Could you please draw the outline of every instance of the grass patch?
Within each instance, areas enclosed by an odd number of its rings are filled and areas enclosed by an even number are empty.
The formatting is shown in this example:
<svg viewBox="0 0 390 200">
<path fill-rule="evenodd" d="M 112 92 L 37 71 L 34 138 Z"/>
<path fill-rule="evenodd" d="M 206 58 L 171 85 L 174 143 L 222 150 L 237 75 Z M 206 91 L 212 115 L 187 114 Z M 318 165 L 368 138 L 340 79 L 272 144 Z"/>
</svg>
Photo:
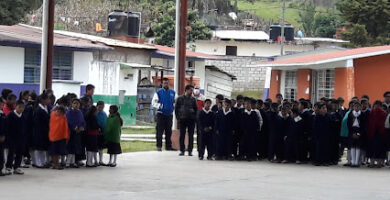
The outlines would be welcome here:
<svg viewBox="0 0 390 200">
<path fill-rule="evenodd" d="M 151 142 L 133 141 L 122 141 L 121 144 L 122 151 L 125 153 L 126 152 L 133 152 L 150 151 L 155 151 L 156 149 L 156 144 L 155 142 Z"/>
<path fill-rule="evenodd" d="M 244 96 L 253 98 L 258 99 L 262 99 L 263 97 L 263 90 L 259 90 L 261 91 L 234 91 L 232 92 L 232 96 L 234 99 L 238 96 L 236 95 L 242 95 Z"/>
<path fill-rule="evenodd" d="M 238 6 L 239 10 L 246 11 L 247 11 L 251 13 L 255 12 L 258 16 L 265 20 L 271 21 L 274 23 L 279 23 L 281 22 L 282 14 L 282 5 L 283 5 L 281 1 L 272 1 L 268 0 L 255 1 L 253 4 L 247 1 L 243 0 L 239 0 L 238 2 Z M 287 22 L 292 24 L 293 25 L 297 28 L 301 27 L 301 23 L 299 23 L 299 10 L 291 8 L 288 8 L 288 2 L 286 2 L 286 14 L 285 18 Z"/>
<path fill-rule="evenodd" d="M 141 129 L 133 128 L 123 128 L 122 130 L 122 134 L 154 134 L 156 133 L 156 129 L 154 128 Z"/>
</svg>

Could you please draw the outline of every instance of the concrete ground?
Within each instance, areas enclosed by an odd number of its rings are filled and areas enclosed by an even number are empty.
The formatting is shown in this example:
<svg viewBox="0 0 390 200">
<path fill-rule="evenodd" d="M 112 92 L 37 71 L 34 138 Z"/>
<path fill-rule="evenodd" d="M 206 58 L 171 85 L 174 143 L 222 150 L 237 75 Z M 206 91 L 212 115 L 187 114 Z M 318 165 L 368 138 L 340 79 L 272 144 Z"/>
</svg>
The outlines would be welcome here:
<svg viewBox="0 0 390 200">
<path fill-rule="evenodd" d="M 346 168 L 341 166 L 327 167 L 316 167 L 309 165 L 283 164 L 272 164 L 265 161 L 252 162 L 222 161 L 199 161 L 196 156 L 192 157 L 179 157 L 177 152 L 142 152 L 122 154 L 118 158 L 118 167 L 114 168 L 104 167 L 89 169 L 84 168 L 78 169 L 69 169 L 61 171 L 46 169 L 25 169 L 26 174 L 22 176 L 14 175 L 0 178 L 0 200 L 46 199 L 55 200 L 70 199 L 96 200 L 137 199 L 156 200 L 189 199 L 200 200 L 205 199 L 238 200 L 251 199 L 255 200 L 266 199 L 354 199 L 390 199 L 390 169 Z"/>
</svg>

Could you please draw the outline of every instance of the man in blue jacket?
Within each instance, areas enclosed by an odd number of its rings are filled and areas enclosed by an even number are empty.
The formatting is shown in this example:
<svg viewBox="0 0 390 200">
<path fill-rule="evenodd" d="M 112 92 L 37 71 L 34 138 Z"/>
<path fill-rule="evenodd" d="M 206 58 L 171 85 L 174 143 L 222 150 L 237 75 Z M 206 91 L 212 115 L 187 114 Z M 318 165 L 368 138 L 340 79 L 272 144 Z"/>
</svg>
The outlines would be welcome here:
<svg viewBox="0 0 390 200">
<path fill-rule="evenodd" d="M 152 102 L 153 107 L 157 109 L 157 122 L 156 145 L 158 151 L 162 151 L 162 140 L 163 134 L 165 131 L 165 150 L 173 150 L 172 147 L 171 137 L 172 133 L 172 127 L 173 115 L 175 100 L 175 91 L 169 88 L 169 80 L 165 77 L 162 84 L 163 88 L 159 89 L 154 95 Z"/>
</svg>

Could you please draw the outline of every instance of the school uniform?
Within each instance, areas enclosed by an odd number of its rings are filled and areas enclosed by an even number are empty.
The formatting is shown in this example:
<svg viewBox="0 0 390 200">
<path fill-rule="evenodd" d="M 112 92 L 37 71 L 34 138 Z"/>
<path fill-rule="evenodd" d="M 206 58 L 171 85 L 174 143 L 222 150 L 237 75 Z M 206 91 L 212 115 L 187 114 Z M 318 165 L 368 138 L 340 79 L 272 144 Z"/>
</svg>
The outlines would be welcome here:
<svg viewBox="0 0 390 200">
<path fill-rule="evenodd" d="M 63 156 L 67 154 L 66 148 L 67 142 L 69 138 L 69 126 L 65 115 L 59 115 L 58 116 L 56 112 L 51 113 L 50 122 L 49 139 L 51 143 L 49 151 L 50 155 L 55 156 Z"/>
<path fill-rule="evenodd" d="M 244 148 L 243 133 L 242 126 L 240 126 L 240 118 L 244 112 L 244 110 L 245 110 L 243 106 L 239 107 L 236 107 L 232 108 L 232 109 L 235 114 L 237 119 L 234 121 L 237 123 L 235 127 L 236 127 L 236 131 L 235 129 L 233 136 L 232 134 L 232 148 L 231 146 L 233 156 L 236 158 L 240 157 L 241 159 L 244 155 Z"/>
<path fill-rule="evenodd" d="M 107 142 L 107 153 L 110 154 L 121 154 L 122 152 L 120 144 L 121 130 L 122 123 L 120 118 L 119 116 L 114 114 L 115 115 L 110 115 L 107 119 L 107 121 L 104 134 L 105 139 Z"/>
<path fill-rule="evenodd" d="M 97 143 L 100 127 L 98 123 L 97 116 L 91 115 L 86 118 L 87 129 L 86 140 L 86 150 L 90 152 L 97 152 L 98 150 L 98 145 Z"/>
<path fill-rule="evenodd" d="M 8 154 L 7 159 L 6 168 L 12 169 L 17 169 L 20 167 L 23 156 L 24 151 L 25 133 L 25 125 L 26 121 L 24 117 L 23 118 L 23 113 L 19 114 L 15 111 L 11 111 L 7 116 L 5 122 L 6 123 L 5 127 L 7 140 Z"/>
<path fill-rule="evenodd" d="M 199 139 L 198 138 L 199 144 L 198 143 L 199 149 L 199 157 L 202 158 L 204 157 L 205 150 L 207 147 L 207 158 L 210 159 L 214 153 L 213 141 L 214 129 L 215 113 L 211 111 L 213 110 L 208 110 L 208 111 L 203 108 L 199 113 L 198 116 L 198 124 L 199 132 L 200 134 L 198 135 Z M 208 127 L 210 131 L 206 132 L 204 129 Z"/>
<path fill-rule="evenodd" d="M 242 135 L 242 143 L 244 143 L 240 146 L 245 150 L 241 153 L 245 156 L 247 160 L 252 160 L 256 159 L 257 155 L 256 140 L 258 132 L 258 130 L 260 130 L 259 118 L 257 113 L 253 110 L 249 111 L 245 109 L 240 115 Z"/>
<path fill-rule="evenodd" d="M 367 131 L 368 123 L 370 112 L 370 110 L 368 109 L 360 111 L 362 112 L 361 121 L 363 127 L 364 134 L 361 135 L 361 144 L 360 149 L 363 156 L 362 159 L 366 158 L 368 149 L 368 140 Z"/>
<path fill-rule="evenodd" d="M 385 159 L 386 157 L 387 146 L 386 137 L 387 134 L 384 125 L 385 127 L 385 122 L 387 114 L 382 108 L 374 108 L 376 109 L 372 109 L 369 115 L 368 127 L 367 128 L 367 136 L 369 143 L 369 157 L 372 159 Z"/>
<path fill-rule="evenodd" d="M 100 111 L 97 116 L 98 124 L 100 128 L 100 131 L 98 137 L 98 143 L 97 143 L 99 151 L 100 150 L 105 148 L 104 133 L 104 129 L 106 125 L 107 115 L 104 111 Z"/>
<path fill-rule="evenodd" d="M 290 117 L 287 119 L 288 121 L 287 129 L 286 134 L 285 146 L 284 159 L 290 162 L 294 162 L 300 159 L 299 151 L 298 144 L 299 146 L 298 140 L 303 137 L 304 131 L 304 123 L 303 119 L 299 116 L 298 116 L 294 118 Z"/>
<path fill-rule="evenodd" d="M 5 134 L 5 130 L 6 132 L 4 125 L 5 127 L 5 120 L 6 120 L 4 112 L 0 109 L 0 137 L 4 137 L 6 136 Z M 0 174 L 2 174 L 2 172 L 4 165 L 4 150 L 5 144 L 4 142 L 0 142 Z"/>
<path fill-rule="evenodd" d="M 331 160 L 330 153 L 330 135 L 332 130 L 331 129 L 331 120 L 329 114 L 328 114 L 323 115 L 319 114 L 314 117 L 313 124 L 313 133 L 314 151 L 313 164 L 318 165 L 329 165 Z"/>
<path fill-rule="evenodd" d="M 34 111 L 34 107 L 33 103 L 28 102 L 25 107 L 23 114 L 26 120 L 26 127 L 25 146 L 25 150 L 24 155 L 27 159 L 31 159 L 30 150 L 32 150 L 34 146 L 33 139 L 33 129 L 34 115 L 33 117 Z"/>
<path fill-rule="evenodd" d="M 227 111 L 224 110 L 226 109 L 222 109 L 217 112 L 215 120 L 215 127 L 216 135 L 215 133 L 216 141 L 216 153 L 217 159 L 226 158 L 228 158 L 232 156 L 232 136 L 234 132 L 235 129 L 236 131 L 236 118 L 235 114 L 231 109 Z"/>
<path fill-rule="evenodd" d="M 342 120 L 342 116 L 337 112 L 332 112 L 334 113 L 330 113 L 331 126 L 330 141 L 330 155 L 331 163 L 333 164 L 337 164 L 339 160 L 340 156 L 339 155 L 340 133 L 341 126 Z"/>
<path fill-rule="evenodd" d="M 39 105 L 35 110 L 33 117 L 33 128 L 34 146 L 35 150 L 42 151 L 48 151 L 50 143 L 49 138 L 49 125 L 50 115 L 48 110 L 46 106 L 41 105 L 40 103 Z"/>
<path fill-rule="evenodd" d="M 283 149 L 283 138 L 282 123 L 282 119 L 277 112 L 270 111 L 268 116 L 269 122 L 269 133 L 268 154 L 268 159 L 269 161 L 273 161 L 275 157 L 276 156 L 277 161 L 281 161 L 283 158 L 282 159 Z"/>
<path fill-rule="evenodd" d="M 304 109 L 300 115 L 301 119 L 302 118 L 304 126 L 304 130 L 303 135 L 300 135 L 299 139 L 298 137 L 299 156 L 298 160 L 304 162 L 308 161 L 309 159 L 309 154 L 311 153 L 312 147 L 311 141 L 312 135 L 312 121 L 313 117 L 312 113 L 310 109 Z"/>
<path fill-rule="evenodd" d="M 79 162 L 83 160 L 86 160 L 86 151 L 87 135 L 87 130 L 85 126 L 85 130 L 80 133 L 81 141 L 81 152 L 80 154 L 76 154 L 76 161 Z M 85 120 L 85 116 L 88 111 L 88 108 L 80 108 L 80 110 L 82 113 L 84 117 L 84 121 Z"/>
<path fill-rule="evenodd" d="M 68 154 L 81 154 L 82 150 L 81 149 L 81 133 L 77 133 L 75 130 L 76 127 L 81 128 L 81 127 L 86 128 L 86 124 L 82 112 L 79 110 L 69 109 L 66 114 L 66 116 L 70 132 L 70 136 L 69 141 L 67 145 L 67 150 Z"/>
<path fill-rule="evenodd" d="M 268 154 L 267 155 L 268 149 L 268 141 L 269 127 L 268 129 L 269 123 L 269 119 L 268 119 L 266 111 L 265 111 L 261 109 L 260 112 L 263 124 L 262 122 L 262 124 L 261 129 L 259 133 L 259 136 L 257 140 L 257 151 L 259 159 L 263 159 L 267 158 Z"/>
</svg>

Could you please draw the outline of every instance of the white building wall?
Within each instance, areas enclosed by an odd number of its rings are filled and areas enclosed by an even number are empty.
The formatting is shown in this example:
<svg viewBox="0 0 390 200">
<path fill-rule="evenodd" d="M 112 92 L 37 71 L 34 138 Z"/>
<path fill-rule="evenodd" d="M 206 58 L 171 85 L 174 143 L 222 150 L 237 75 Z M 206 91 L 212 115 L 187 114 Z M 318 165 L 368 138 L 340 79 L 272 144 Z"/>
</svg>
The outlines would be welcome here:
<svg viewBox="0 0 390 200">
<path fill-rule="evenodd" d="M 93 53 L 91 52 L 85 52 L 75 51 L 73 55 L 73 67 L 74 65 L 73 72 L 73 80 L 81 82 L 81 85 L 85 85 L 89 83 L 89 70 L 91 65 L 93 61 Z"/>
<path fill-rule="evenodd" d="M 125 95 L 128 96 L 136 96 L 137 94 L 138 73 L 138 70 L 125 68 L 121 68 L 120 70 L 119 79 L 119 90 L 124 90 L 126 91 Z"/>
<path fill-rule="evenodd" d="M 205 71 L 205 96 L 206 98 L 215 99 L 216 94 L 221 94 L 225 96 L 223 97 L 231 98 L 232 93 L 233 89 L 233 82 L 231 78 L 227 75 L 218 71 L 207 69 Z"/>
<path fill-rule="evenodd" d="M 201 40 L 196 42 L 196 52 L 205 53 L 215 55 L 226 55 L 226 46 L 237 46 L 237 56 L 247 56 L 268 57 L 276 56 L 280 55 L 281 45 L 276 43 L 260 42 L 247 42 L 225 41 L 205 41 Z M 311 50 L 315 49 L 313 45 L 300 45 L 286 44 L 284 48 L 285 53 L 292 52 L 299 52 Z"/>
<path fill-rule="evenodd" d="M 68 94 L 66 93 L 71 93 L 80 94 L 80 82 L 64 81 L 53 81 L 52 86 L 54 92 L 58 99 L 59 98 L 62 96 Z"/>
<path fill-rule="evenodd" d="M 106 95 L 118 95 L 119 93 L 119 76 L 120 70 L 119 63 L 113 62 L 94 61 L 91 65 L 89 69 L 89 83 L 94 85 L 95 87 L 95 94 Z"/>
<path fill-rule="evenodd" d="M 200 82 L 199 85 L 201 90 L 204 90 L 206 88 L 205 81 L 206 77 L 205 73 L 206 73 L 205 65 L 205 61 L 195 61 L 195 71 L 194 76 L 196 76 L 200 78 Z"/>
<path fill-rule="evenodd" d="M 24 55 L 25 53 L 24 48 L 15 47 L 1 46 L 0 47 L 0 83 L 24 83 Z"/>
</svg>

